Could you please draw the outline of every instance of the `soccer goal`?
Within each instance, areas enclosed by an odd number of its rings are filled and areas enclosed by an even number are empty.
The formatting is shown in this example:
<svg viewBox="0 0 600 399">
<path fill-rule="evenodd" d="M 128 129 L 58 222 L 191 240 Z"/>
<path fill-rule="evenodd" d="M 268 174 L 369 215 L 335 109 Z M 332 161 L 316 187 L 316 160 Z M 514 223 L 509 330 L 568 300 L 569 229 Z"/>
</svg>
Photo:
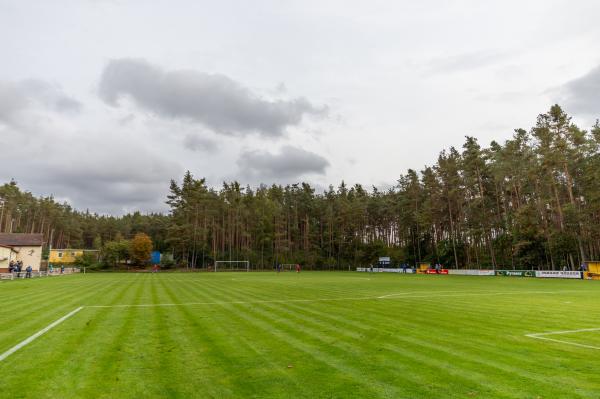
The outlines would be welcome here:
<svg viewBox="0 0 600 399">
<path fill-rule="evenodd" d="M 298 264 L 294 263 L 295 264 L 281 264 L 282 271 L 295 271 Z"/>
<path fill-rule="evenodd" d="M 214 269 L 215 272 L 225 272 L 244 271 L 248 272 L 250 269 L 250 265 L 249 261 L 216 261 Z"/>
</svg>

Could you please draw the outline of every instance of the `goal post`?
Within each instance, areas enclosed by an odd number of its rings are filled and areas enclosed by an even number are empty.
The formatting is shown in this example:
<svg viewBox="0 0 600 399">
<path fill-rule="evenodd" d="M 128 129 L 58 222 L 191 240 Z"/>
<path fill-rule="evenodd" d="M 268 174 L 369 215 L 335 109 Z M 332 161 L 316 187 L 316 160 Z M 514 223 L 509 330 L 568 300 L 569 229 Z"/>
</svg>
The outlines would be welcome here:
<svg viewBox="0 0 600 399">
<path fill-rule="evenodd" d="M 298 263 L 295 263 L 291 264 L 282 264 L 280 265 L 282 270 L 280 271 L 294 271 L 296 270 L 296 266 L 298 266 Z"/>
<path fill-rule="evenodd" d="M 238 271 L 243 271 L 247 272 L 250 271 L 250 264 L 247 260 L 245 261 L 215 261 L 215 265 L 214 270 L 216 272 L 224 272 L 231 271 L 229 272 Z"/>
</svg>

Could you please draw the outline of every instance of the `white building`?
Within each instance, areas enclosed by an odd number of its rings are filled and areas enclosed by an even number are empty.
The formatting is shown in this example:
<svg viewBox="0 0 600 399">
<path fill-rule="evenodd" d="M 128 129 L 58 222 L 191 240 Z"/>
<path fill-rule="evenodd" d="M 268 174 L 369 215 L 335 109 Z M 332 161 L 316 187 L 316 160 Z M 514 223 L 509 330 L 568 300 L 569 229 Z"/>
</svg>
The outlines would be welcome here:
<svg viewBox="0 0 600 399">
<path fill-rule="evenodd" d="M 22 261 L 24 270 L 28 266 L 32 267 L 34 271 L 39 271 L 42 257 L 42 252 L 43 234 L 20 234 L 0 233 L 0 272 L 7 272 L 11 261 Z"/>
</svg>

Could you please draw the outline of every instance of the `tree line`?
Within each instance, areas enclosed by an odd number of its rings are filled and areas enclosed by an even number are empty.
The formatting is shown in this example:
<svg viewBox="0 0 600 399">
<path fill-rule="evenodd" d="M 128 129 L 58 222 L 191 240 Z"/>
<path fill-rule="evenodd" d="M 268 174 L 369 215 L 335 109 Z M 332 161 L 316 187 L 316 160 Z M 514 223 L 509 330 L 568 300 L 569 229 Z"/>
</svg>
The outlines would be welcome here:
<svg viewBox="0 0 600 399">
<path fill-rule="evenodd" d="M 0 187 L 0 231 L 40 232 L 53 247 L 103 248 L 118 237 L 131 237 L 140 231 L 151 236 L 155 249 L 171 253 L 178 264 L 191 268 L 207 268 L 217 260 L 249 260 L 254 268 L 271 268 L 278 263 L 299 263 L 309 268 L 340 269 L 373 263 L 380 256 L 390 256 L 395 263 L 431 262 L 454 268 L 561 269 L 565 267 L 575 269 L 583 260 L 600 259 L 600 126 L 598 122 L 588 130 L 580 129 L 558 105 L 538 116 L 535 126 L 528 130 L 516 129 L 512 137 L 503 143 L 494 142 L 483 148 L 475 137 L 467 136 L 461 148 L 452 147 L 441 152 L 436 163 L 401 175 L 394 186 L 386 190 L 342 183 L 319 193 L 309 183 L 250 187 L 233 180 L 216 189 L 187 171 L 181 182 L 172 181 L 166 202 L 171 209 L 167 215 L 134 213 L 119 217 L 77 211 L 48 197 L 37 198 L 20 190 L 14 181 Z"/>
</svg>

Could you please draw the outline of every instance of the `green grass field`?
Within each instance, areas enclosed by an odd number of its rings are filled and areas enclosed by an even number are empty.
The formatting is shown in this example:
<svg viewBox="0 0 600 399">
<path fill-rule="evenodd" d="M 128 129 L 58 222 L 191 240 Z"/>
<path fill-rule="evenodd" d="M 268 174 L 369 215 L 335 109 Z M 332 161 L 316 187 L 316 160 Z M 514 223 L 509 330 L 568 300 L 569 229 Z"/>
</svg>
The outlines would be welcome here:
<svg viewBox="0 0 600 399">
<path fill-rule="evenodd" d="M 0 283 L 0 355 L 79 306 L 84 308 L 0 362 L 0 398 L 136 398 L 159 397 L 202 398 L 349 398 L 600 398 L 600 282 L 506 277 L 424 276 L 380 274 L 305 272 L 301 273 L 103 274 L 76 275 Z M 559 342 L 525 336 L 529 334 L 597 328 L 597 330 L 540 336 Z"/>
</svg>

